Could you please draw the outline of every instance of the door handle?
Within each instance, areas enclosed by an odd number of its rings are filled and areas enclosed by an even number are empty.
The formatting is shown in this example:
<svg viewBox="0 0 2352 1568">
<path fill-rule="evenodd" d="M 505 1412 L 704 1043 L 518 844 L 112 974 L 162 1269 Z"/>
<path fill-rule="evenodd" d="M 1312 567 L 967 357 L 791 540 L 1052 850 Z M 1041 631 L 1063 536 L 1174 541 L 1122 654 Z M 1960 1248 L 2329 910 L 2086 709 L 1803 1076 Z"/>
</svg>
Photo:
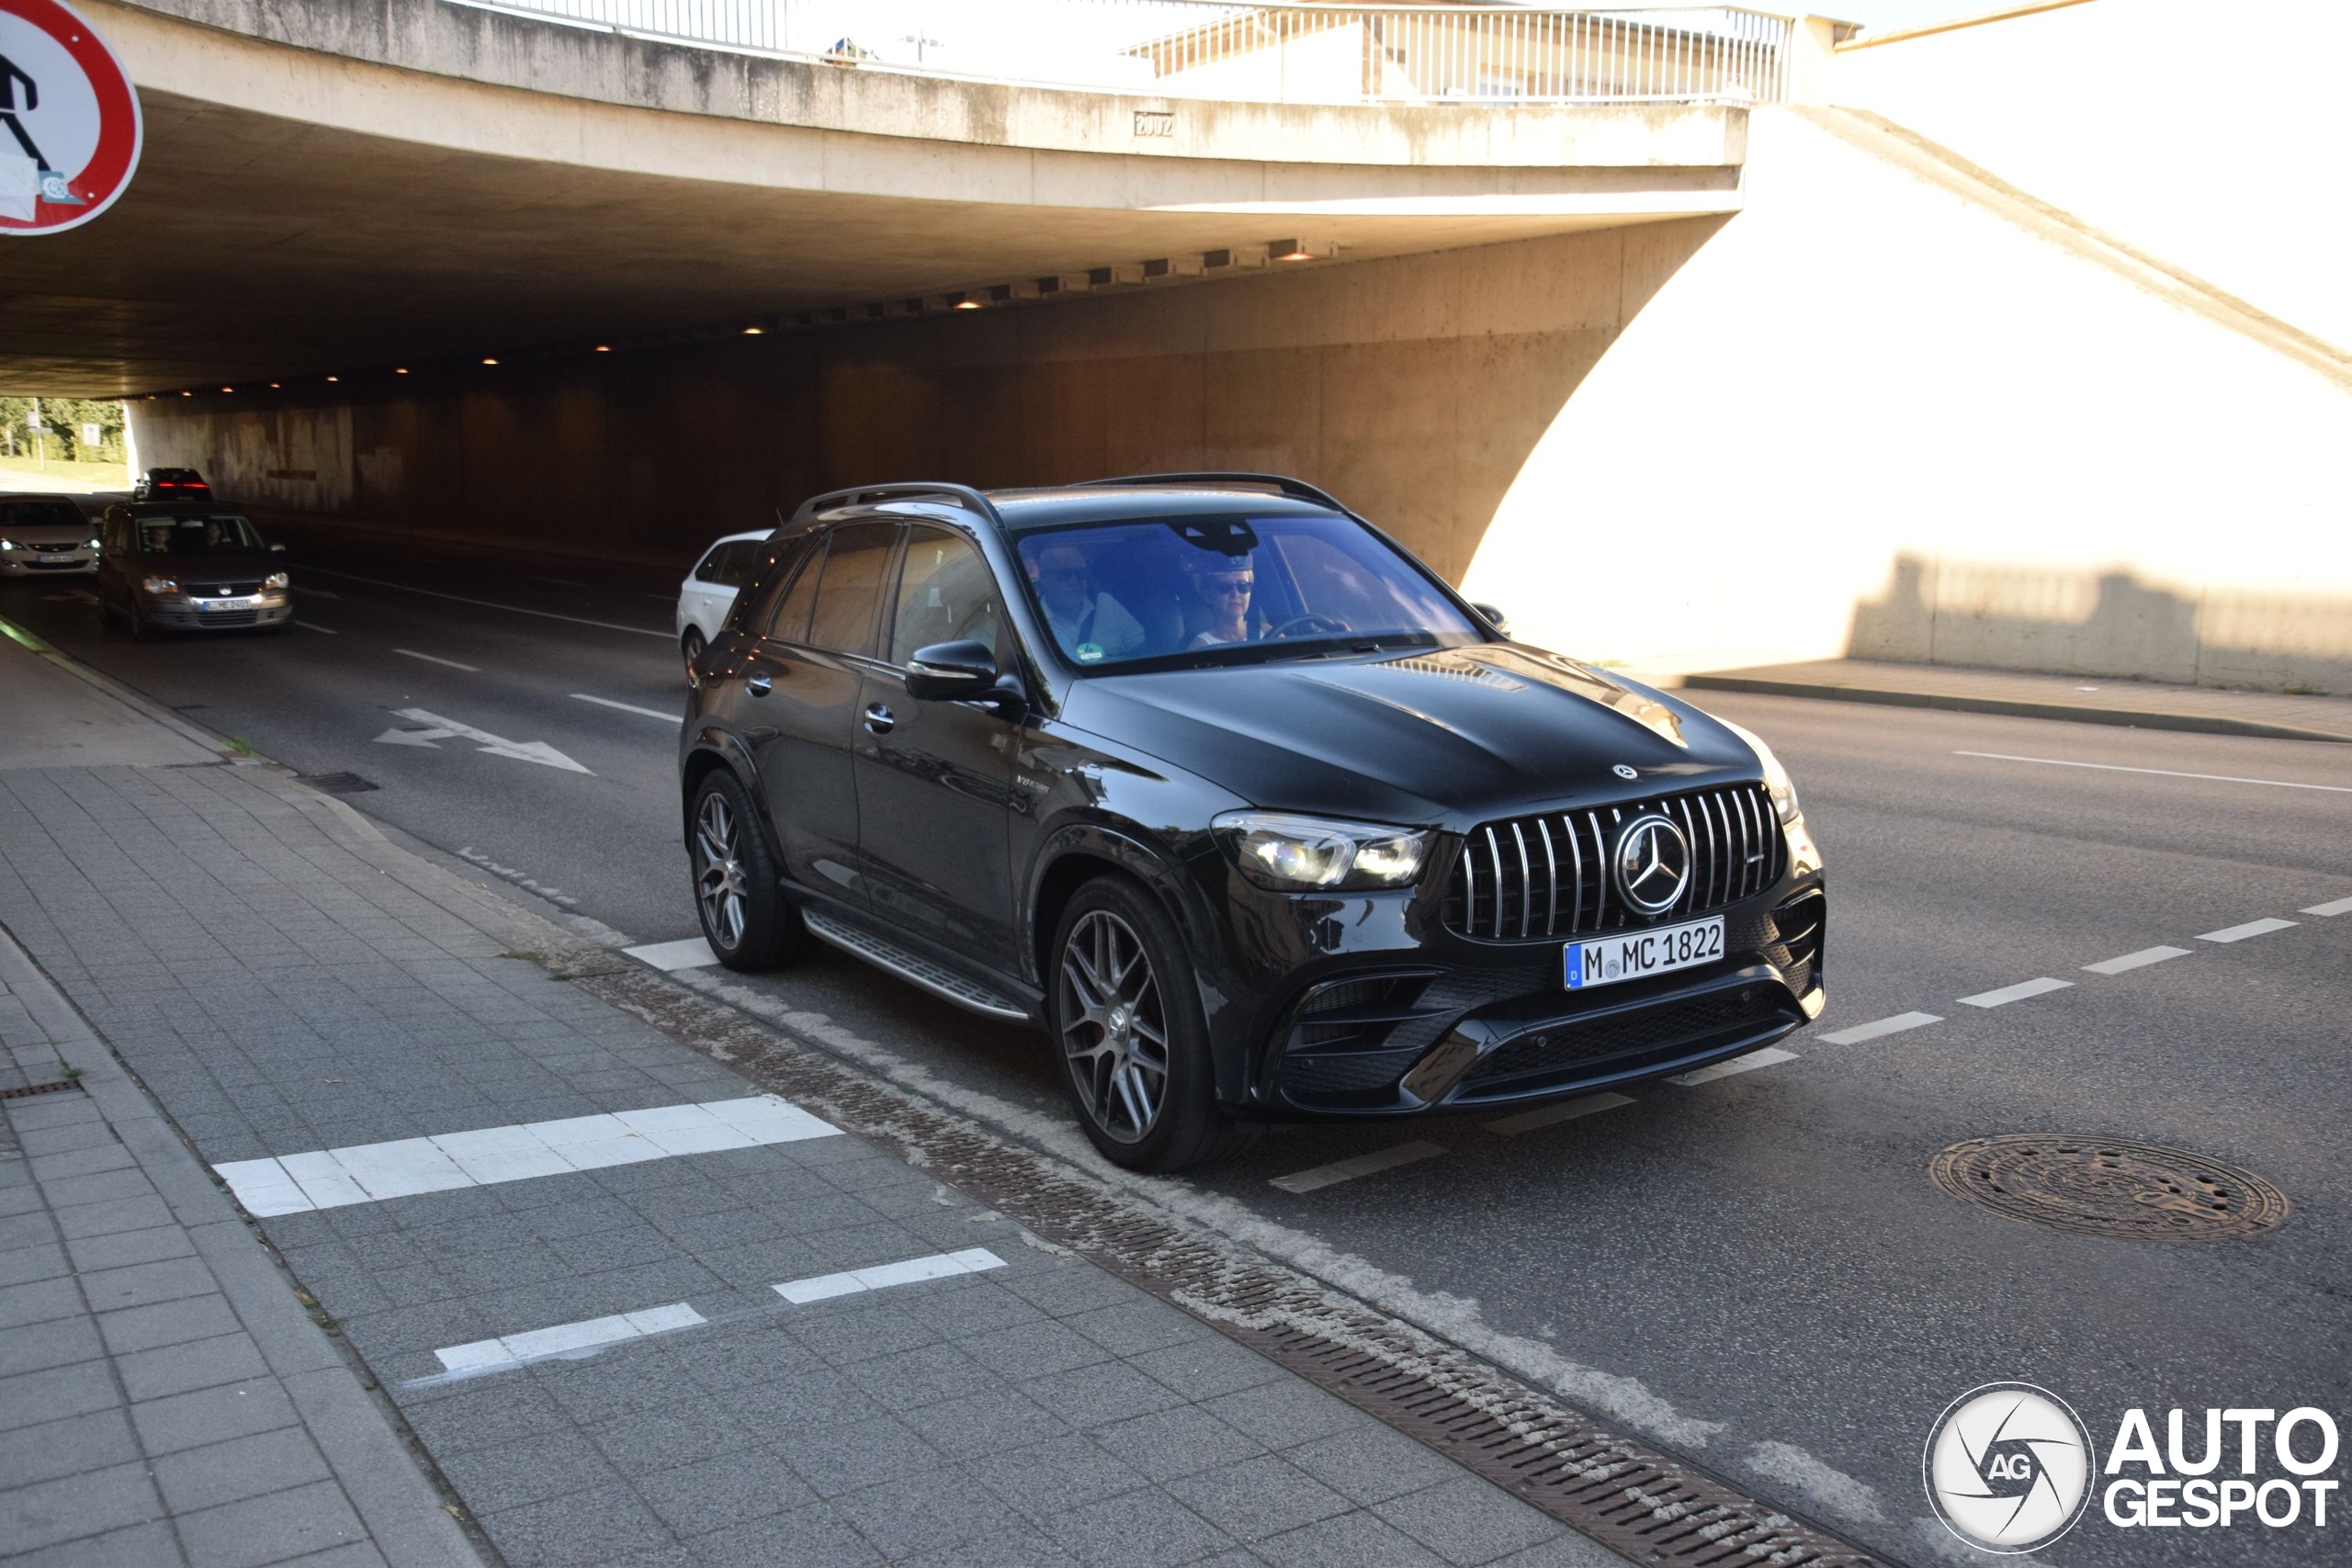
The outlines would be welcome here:
<svg viewBox="0 0 2352 1568">
<path fill-rule="evenodd" d="M 764 672 L 752 674 L 746 682 L 748 691 L 755 697 L 763 697 L 771 692 L 773 683 L 772 677 Z"/>
<path fill-rule="evenodd" d="M 867 705 L 864 716 L 865 728 L 871 732 L 877 735 L 887 734 L 895 728 L 895 717 L 886 706 L 878 702 Z"/>
</svg>

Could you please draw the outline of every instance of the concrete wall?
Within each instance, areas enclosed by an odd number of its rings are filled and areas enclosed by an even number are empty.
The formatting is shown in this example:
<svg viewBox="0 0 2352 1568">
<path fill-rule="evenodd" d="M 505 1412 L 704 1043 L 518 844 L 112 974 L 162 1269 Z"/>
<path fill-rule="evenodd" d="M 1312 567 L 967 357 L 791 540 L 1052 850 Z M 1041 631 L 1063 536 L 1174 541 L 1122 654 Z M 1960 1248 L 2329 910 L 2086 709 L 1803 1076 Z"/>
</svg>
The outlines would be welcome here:
<svg viewBox="0 0 2352 1568">
<path fill-rule="evenodd" d="M 1752 126 L 1747 209 L 1667 282 L 1559 412 L 1505 499 L 1465 577 L 1472 595 L 1504 604 L 1523 634 L 1571 650 L 1652 668 L 1694 668 L 1845 655 L 2352 692 L 2352 491 L 2343 476 L 2352 380 L 2293 360 L 1855 145 L 1793 110 L 1758 110 Z"/>
<path fill-rule="evenodd" d="M 1944 144 L 2011 183 L 2327 341 L 2352 350 L 2352 291 L 2343 287 L 2352 239 L 2341 160 L 2346 62 L 2352 59 L 2352 7 L 2340 0 L 2264 0 L 2259 6 L 2217 6 L 2209 0 L 2097 0 L 2085 4 L 1872 45 L 1867 36 L 1838 48 L 1823 86 L 1828 103 L 1868 108 Z"/>
<path fill-rule="evenodd" d="M 757 525 L 817 489 L 896 478 L 934 478 L 1000 487 L 1154 469 L 1230 468 L 1289 472 L 1332 489 L 1457 578 L 1555 416 L 1653 292 L 1722 227 L 1713 220 L 1689 220 L 1381 261 L 1272 269 L 1260 277 L 1128 292 L 1063 304 L 602 355 L 584 353 L 455 373 L 352 378 L 350 400 L 287 410 L 277 393 L 168 398 L 132 404 L 145 461 L 198 466 L 224 496 L 401 528 L 622 558 L 677 560 L 723 532 Z"/>
</svg>

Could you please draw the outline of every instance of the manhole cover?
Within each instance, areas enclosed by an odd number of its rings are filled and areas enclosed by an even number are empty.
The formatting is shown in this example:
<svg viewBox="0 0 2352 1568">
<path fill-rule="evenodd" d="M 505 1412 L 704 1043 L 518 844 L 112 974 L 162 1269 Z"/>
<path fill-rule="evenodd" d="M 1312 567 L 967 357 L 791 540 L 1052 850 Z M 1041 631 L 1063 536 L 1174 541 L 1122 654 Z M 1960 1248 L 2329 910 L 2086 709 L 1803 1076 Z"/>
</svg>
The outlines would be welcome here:
<svg viewBox="0 0 2352 1568">
<path fill-rule="evenodd" d="M 357 774 L 345 772 L 311 775 L 297 775 L 297 782 L 321 792 L 336 795 L 350 795 L 378 790 L 379 786 Z"/>
<path fill-rule="evenodd" d="M 2286 1223 L 2290 1206 L 2284 1193 L 2262 1178 L 2195 1153 L 2132 1141 L 2093 1139 L 2050 1134 L 2024 1134 L 1968 1140 L 1938 1153 L 1928 1168 L 1936 1184 L 1948 1193 L 2007 1217 L 2073 1232 L 2159 1241 L 2211 1241 L 2267 1233 Z"/>
</svg>

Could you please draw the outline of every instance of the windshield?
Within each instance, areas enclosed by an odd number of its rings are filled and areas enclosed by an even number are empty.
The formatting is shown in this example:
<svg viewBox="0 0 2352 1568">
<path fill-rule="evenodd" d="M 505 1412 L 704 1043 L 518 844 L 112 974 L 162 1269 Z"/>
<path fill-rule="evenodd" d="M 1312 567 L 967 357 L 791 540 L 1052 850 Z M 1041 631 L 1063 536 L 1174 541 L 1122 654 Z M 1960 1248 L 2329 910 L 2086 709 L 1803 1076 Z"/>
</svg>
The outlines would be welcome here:
<svg viewBox="0 0 2352 1568">
<path fill-rule="evenodd" d="M 1398 645 L 1454 646 L 1481 640 L 1478 630 L 1435 584 L 1376 536 L 1347 517 L 1304 515 L 1266 518 L 1219 516 L 1129 522 L 1039 531 L 1020 538 L 1017 552 L 1042 619 L 1066 657 L 1085 667 L 1246 662 L 1296 654 Z"/>
<path fill-rule="evenodd" d="M 255 552 L 265 547 L 249 522 L 241 515 L 223 512 L 169 515 L 144 515 L 132 519 L 142 554 L 188 556 L 231 552 Z"/>
</svg>

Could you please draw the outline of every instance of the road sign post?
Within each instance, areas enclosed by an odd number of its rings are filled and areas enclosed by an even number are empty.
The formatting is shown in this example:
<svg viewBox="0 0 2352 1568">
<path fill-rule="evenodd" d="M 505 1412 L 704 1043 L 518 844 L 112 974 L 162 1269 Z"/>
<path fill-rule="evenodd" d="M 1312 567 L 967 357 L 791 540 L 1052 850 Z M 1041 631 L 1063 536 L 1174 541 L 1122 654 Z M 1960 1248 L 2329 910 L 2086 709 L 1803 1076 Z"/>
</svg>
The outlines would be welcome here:
<svg viewBox="0 0 2352 1568">
<path fill-rule="evenodd" d="M 0 235 L 30 235 L 70 231 L 104 212 L 126 189 L 139 159 L 144 131 L 136 91 L 118 59 L 88 22 L 62 0 L 0 0 Z"/>
</svg>

